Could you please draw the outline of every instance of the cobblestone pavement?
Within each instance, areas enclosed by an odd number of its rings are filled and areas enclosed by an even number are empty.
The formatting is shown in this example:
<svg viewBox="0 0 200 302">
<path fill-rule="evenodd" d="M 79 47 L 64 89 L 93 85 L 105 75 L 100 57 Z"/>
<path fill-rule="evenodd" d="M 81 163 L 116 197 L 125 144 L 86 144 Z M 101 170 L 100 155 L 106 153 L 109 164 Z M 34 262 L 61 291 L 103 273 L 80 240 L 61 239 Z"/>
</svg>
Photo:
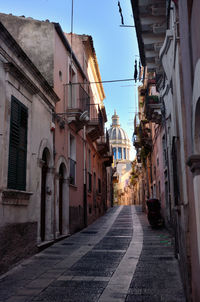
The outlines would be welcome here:
<svg viewBox="0 0 200 302">
<path fill-rule="evenodd" d="M 94 301 L 105 302 L 171 302 L 185 302 L 177 261 L 174 257 L 171 238 L 166 229 L 158 230 L 152 230 L 146 219 L 146 215 L 142 213 L 140 207 L 132 206 L 121 206 L 112 208 L 102 217 L 87 228 L 57 243 L 25 261 L 4 275 L 0 277 L 0 302 L 27 302 L 31 301 L 44 302 L 90 302 Z"/>
</svg>

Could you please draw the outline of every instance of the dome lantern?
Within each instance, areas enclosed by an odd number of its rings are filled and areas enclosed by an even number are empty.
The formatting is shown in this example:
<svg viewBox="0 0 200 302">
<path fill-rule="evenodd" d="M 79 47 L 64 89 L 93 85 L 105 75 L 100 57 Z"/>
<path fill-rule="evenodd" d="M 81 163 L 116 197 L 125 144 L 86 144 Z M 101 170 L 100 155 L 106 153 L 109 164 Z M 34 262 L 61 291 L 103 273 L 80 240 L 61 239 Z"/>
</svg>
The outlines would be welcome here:
<svg viewBox="0 0 200 302">
<path fill-rule="evenodd" d="M 120 126 L 119 121 L 119 117 L 116 113 L 116 109 L 114 112 L 114 115 L 112 117 L 112 123 L 111 127 L 115 127 Z"/>
</svg>

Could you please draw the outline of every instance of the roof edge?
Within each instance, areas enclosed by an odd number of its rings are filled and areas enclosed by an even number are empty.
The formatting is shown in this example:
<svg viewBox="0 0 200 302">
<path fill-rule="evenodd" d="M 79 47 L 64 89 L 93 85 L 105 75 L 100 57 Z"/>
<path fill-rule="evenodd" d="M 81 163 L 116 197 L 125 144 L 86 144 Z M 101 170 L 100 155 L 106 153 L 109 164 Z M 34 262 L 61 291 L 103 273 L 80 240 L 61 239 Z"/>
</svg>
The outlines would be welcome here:
<svg viewBox="0 0 200 302">
<path fill-rule="evenodd" d="M 139 50 L 142 66 L 146 66 L 146 60 L 144 48 L 144 43 L 142 37 L 141 23 L 140 20 L 139 16 L 140 14 L 139 9 L 138 0 L 131 0 L 132 9 L 134 18 L 136 32 L 138 43 Z"/>
</svg>

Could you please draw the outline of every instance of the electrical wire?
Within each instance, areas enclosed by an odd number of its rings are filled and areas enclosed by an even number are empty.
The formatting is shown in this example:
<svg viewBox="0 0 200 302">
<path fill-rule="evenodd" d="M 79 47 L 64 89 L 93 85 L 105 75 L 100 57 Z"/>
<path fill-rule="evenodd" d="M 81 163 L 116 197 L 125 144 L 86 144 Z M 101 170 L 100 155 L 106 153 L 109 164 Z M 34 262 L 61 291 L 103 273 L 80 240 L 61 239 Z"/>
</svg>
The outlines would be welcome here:
<svg viewBox="0 0 200 302">
<path fill-rule="evenodd" d="M 133 78 L 129 79 L 124 79 L 114 80 L 98 81 L 85 83 L 83 82 L 69 83 L 63 84 L 66 85 L 79 85 L 90 84 L 94 84 L 109 83 L 118 82 L 131 81 L 135 81 L 135 79 Z"/>
</svg>

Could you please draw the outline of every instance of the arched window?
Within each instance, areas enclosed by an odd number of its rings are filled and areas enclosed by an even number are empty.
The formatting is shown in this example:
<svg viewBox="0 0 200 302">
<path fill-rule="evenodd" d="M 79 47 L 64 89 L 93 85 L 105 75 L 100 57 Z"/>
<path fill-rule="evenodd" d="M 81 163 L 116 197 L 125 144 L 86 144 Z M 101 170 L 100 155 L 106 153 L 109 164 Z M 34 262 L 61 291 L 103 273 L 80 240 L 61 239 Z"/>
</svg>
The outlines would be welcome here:
<svg viewBox="0 0 200 302">
<path fill-rule="evenodd" d="M 115 147 L 112 149 L 113 151 L 115 161 L 117 159 L 116 156 L 116 148 Z"/>
<path fill-rule="evenodd" d="M 118 159 L 122 159 L 122 148 L 120 146 L 118 149 Z"/>
<path fill-rule="evenodd" d="M 124 157 L 123 155 L 124 159 L 126 159 L 126 148 L 123 149 L 124 153 Z"/>
</svg>

